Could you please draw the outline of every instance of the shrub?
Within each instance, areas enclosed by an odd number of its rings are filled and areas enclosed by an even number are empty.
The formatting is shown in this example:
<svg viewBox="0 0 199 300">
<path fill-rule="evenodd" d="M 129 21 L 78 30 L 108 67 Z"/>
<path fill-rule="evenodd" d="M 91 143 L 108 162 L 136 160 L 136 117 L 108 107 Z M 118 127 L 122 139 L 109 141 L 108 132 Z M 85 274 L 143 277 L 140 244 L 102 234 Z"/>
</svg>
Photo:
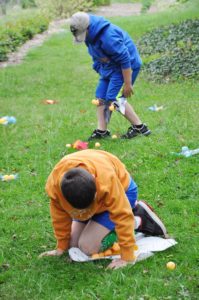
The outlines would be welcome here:
<svg viewBox="0 0 199 300">
<path fill-rule="evenodd" d="M 45 0 L 47 1 L 40 0 L 36 0 L 36 3 L 39 8 L 46 14 L 53 18 L 61 18 L 68 17 L 73 13 L 79 10 L 83 10 L 86 11 L 90 10 L 93 5 L 93 0 L 76 0 L 78 1 L 72 0 L 66 0 L 68 1 L 62 0 L 55 0 L 57 1 L 51 0 Z"/>
<path fill-rule="evenodd" d="M 45 0 L 47 1 L 39 0 L 35 0 L 36 3 L 39 8 L 46 14 L 53 18 L 60 18 L 67 17 L 71 16 L 71 14 L 77 11 L 90 11 L 93 6 L 106 5 L 110 4 L 110 0 L 59 0 L 55 0 L 57 1 L 51 0 Z"/>
<path fill-rule="evenodd" d="M 141 12 L 143 13 L 147 12 L 150 8 L 151 6 L 154 1 L 155 0 L 141 0 L 142 4 L 142 7 Z"/>
<path fill-rule="evenodd" d="M 97 6 L 110 5 L 111 4 L 111 0 L 93 0 L 93 5 Z"/>
<path fill-rule="evenodd" d="M 138 48 L 141 54 L 146 56 L 147 62 L 142 66 L 150 78 L 152 80 L 162 82 L 179 79 L 180 78 L 199 78 L 199 19 L 194 20 L 187 20 L 179 24 L 166 27 L 160 27 L 148 33 L 138 41 Z M 157 55 L 158 59 L 152 59 Z"/>
<path fill-rule="evenodd" d="M 6 43 L 7 42 L 0 42 L 0 61 L 6 61 L 7 60 L 7 56 L 8 52 L 9 51 L 7 46 Z"/>
<path fill-rule="evenodd" d="M 24 9 L 35 7 L 36 7 L 36 5 L 35 0 L 21 0 L 21 7 Z"/>
<path fill-rule="evenodd" d="M 14 51 L 27 40 L 32 38 L 35 34 L 40 33 L 44 31 L 48 28 L 49 20 L 49 19 L 45 17 L 40 15 L 37 15 L 30 18 L 23 19 L 20 19 L 15 22 L 8 22 L 0 26 L 0 61 L 5 61 L 7 58 L 9 52 L 13 52 Z"/>
</svg>

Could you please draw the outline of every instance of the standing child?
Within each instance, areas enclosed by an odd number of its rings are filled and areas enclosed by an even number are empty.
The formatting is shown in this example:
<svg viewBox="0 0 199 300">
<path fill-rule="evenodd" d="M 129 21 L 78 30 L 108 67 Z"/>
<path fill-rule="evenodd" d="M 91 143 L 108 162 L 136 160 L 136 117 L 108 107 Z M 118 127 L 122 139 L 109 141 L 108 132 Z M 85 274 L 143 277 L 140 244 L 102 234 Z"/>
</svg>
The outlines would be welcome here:
<svg viewBox="0 0 199 300">
<path fill-rule="evenodd" d="M 151 235 L 159 235 L 166 236 L 166 229 L 163 223 L 147 204 L 142 201 L 137 201 L 137 186 L 121 161 L 115 156 L 107 152 L 99 150 L 88 149 L 65 156 L 53 169 L 47 181 L 46 190 L 51 200 L 50 207 L 52 222 L 57 243 L 57 250 L 48 251 L 41 254 L 41 256 L 58 256 L 62 254 L 71 247 L 79 247 L 82 251 L 88 255 L 99 252 L 102 241 L 106 235 L 115 229 L 117 236 L 121 251 L 121 259 L 114 260 L 109 266 L 109 268 L 120 268 L 134 261 L 134 248 L 135 244 L 134 229 L 139 232 Z"/>
<path fill-rule="evenodd" d="M 133 94 L 133 85 L 139 73 L 142 62 L 137 49 L 133 41 L 127 33 L 117 26 L 102 17 L 88 14 L 83 12 L 77 12 L 70 18 L 70 29 L 77 43 L 85 42 L 89 53 L 92 57 L 93 61 L 93 68 L 100 76 L 99 82 L 96 91 L 96 97 L 98 101 L 97 112 L 98 123 L 97 128 L 93 132 L 89 139 L 108 137 L 111 134 L 107 128 L 111 113 L 109 110 L 110 105 L 115 102 L 116 106 L 120 112 L 122 112 L 131 125 L 126 134 L 122 135 L 122 138 L 130 139 L 137 136 L 139 134 L 148 136 L 151 132 L 145 124 L 143 124 L 141 120 L 135 112 L 132 106 L 127 102 L 127 98 Z M 116 98 L 121 89 L 122 87 L 122 96 L 126 99 L 123 103 L 124 111 L 121 110 L 118 101 L 116 103 Z"/>
</svg>

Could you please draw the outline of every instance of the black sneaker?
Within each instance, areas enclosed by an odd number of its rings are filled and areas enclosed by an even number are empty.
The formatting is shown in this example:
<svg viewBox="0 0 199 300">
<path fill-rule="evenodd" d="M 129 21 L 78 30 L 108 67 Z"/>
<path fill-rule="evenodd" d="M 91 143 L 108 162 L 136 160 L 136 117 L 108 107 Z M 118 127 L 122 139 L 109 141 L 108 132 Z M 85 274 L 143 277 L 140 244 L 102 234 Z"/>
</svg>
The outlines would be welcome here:
<svg viewBox="0 0 199 300">
<path fill-rule="evenodd" d="M 111 131 L 107 130 L 104 132 L 102 132 L 97 129 L 95 130 L 94 130 L 90 137 L 89 136 L 88 141 L 92 140 L 93 139 L 99 139 L 103 138 L 110 137 L 110 132 Z"/>
<path fill-rule="evenodd" d="M 122 138 L 126 139 L 130 139 L 135 137 L 139 134 L 143 134 L 141 135 L 147 136 L 151 134 L 151 132 L 145 124 L 143 124 L 141 128 L 138 128 L 134 125 L 130 126 L 128 129 L 127 133 L 123 135 L 122 134 Z"/>
<path fill-rule="evenodd" d="M 141 219 L 141 224 L 138 229 L 135 230 L 135 231 L 144 233 L 145 234 L 153 236 L 164 236 L 165 238 L 169 236 L 168 235 L 166 229 L 164 225 L 160 219 L 153 211 L 151 207 L 143 201 L 138 201 L 137 205 L 136 206 L 133 210 L 134 216 L 139 216 Z"/>
</svg>

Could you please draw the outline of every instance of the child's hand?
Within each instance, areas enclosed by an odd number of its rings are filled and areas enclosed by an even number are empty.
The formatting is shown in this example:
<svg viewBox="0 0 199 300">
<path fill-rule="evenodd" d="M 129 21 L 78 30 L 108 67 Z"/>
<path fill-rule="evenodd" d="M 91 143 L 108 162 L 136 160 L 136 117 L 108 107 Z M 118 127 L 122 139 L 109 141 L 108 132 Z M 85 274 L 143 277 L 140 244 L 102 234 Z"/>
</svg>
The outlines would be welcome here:
<svg viewBox="0 0 199 300">
<path fill-rule="evenodd" d="M 133 88 L 131 84 L 125 84 L 124 82 L 123 91 L 123 96 L 126 98 L 131 97 L 129 96 L 133 95 Z"/>
<path fill-rule="evenodd" d="M 40 258 L 44 257 L 45 256 L 61 256 L 65 251 L 60 249 L 56 249 L 56 250 L 47 251 L 40 254 L 39 257 Z"/>
<path fill-rule="evenodd" d="M 117 259 L 113 260 L 108 266 L 107 269 L 116 269 L 124 267 L 128 265 L 129 264 L 134 264 L 134 261 L 125 261 L 121 259 Z"/>
</svg>

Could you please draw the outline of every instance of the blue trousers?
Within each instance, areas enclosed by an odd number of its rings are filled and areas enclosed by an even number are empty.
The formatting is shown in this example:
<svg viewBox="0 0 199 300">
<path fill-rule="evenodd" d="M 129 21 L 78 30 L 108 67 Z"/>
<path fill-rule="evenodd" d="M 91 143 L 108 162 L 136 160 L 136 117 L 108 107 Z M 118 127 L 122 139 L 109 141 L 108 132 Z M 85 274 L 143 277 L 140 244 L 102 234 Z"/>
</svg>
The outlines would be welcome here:
<svg viewBox="0 0 199 300">
<path fill-rule="evenodd" d="M 103 77 L 101 76 L 99 80 L 98 85 L 96 89 L 96 98 L 105 100 L 106 101 L 115 101 L 118 94 L 124 83 L 124 81 L 122 73 L 117 71 L 118 72 L 114 72 L 108 77 Z M 132 73 L 132 85 L 133 85 L 140 71 L 140 68 L 136 68 L 138 69 L 134 69 Z"/>
<path fill-rule="evenodd" d="M 111 221 L 110 217 L 110 213 L 108 211 L 104 211 L 104 212 L 97 214 L 94 215 L 90 220 L 92 220 L 100 224 L 105 227 L 111 231 L 115 229 L 115 223 Z M 129 201 L 132 208 L 132 210 L 135 206 L 135 203 L 137 199 L 138 190 L 137 187 L 136 183 L 134 182 L 132 178 L 131 177 L 129 186 L 126 192 L 126 195 Z M 74 221 L 82 222 L 86 224 L 89 220 L 86 221 L 82 221 L 76 220 Z"/>
</svg>

